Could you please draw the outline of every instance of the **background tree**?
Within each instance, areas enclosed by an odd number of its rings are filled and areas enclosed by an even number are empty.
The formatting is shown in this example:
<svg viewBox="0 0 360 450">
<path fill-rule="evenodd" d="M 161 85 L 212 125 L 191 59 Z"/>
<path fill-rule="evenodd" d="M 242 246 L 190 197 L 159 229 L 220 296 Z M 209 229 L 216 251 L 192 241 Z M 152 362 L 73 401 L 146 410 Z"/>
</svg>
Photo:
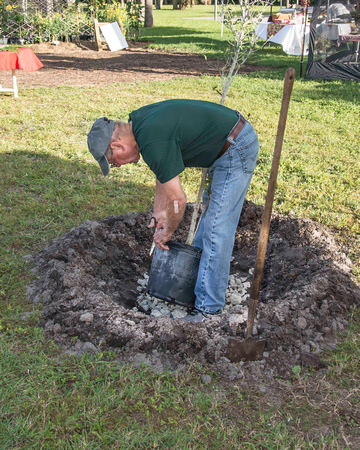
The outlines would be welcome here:
<svg viewBox="0 0 360 450">
<path fill-rule="evenodd" d="M 156 9 L 161 9 L 163 4 L 163 0 L 155 0 Z"/>
<path fill-rule="evenodd" d="M 256 51 L 264 46 L 266 42 L 260 47 L 256 45 L 259 39 L 256 33 L 256 29 L 262 20 L 265 13 L 275 0 L 239 0 L 239 4 L 235 5 L 231 0 L 224 5 L 224 10 L 223 14 L 224 26 L 229 29 L 232 35 L 225 53 L 224 64 L 221 70 L 222 86 L 222 94 L 220 102 L 223 105 L 229 89 L 241 67 L 250 57 Z"/>
<path fill-rule="evenodd" d="M 144 27 L 153 27 L 153 1 L 151 0 L 145 0 L 145 12 L 144 23 Z"/>
</svg>

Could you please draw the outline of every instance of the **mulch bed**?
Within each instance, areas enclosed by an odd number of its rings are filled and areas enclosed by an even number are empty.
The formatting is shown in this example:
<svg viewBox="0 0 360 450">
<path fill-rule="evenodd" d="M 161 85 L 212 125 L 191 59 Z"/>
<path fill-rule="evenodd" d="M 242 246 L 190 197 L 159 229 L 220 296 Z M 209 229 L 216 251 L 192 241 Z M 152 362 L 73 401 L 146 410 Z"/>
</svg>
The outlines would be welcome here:
<svg viewBox="0 0 360 450">
<path fill-rule="evenodd" d="M 47 43 L 31 45 L 32 49 L 45 66 L 36 72 L 25 73 L 19 69 L 16 73 L 19 87 L 89 86 L 98 85 L 102 86 L 117 83 L 125 83 L 138 81 L 165 80 L 176 77 L 198 77 L 204 75 L 219 76 L 220 72 L 221 62 L 213 60 L 209 61 L 201 56 L 193 54 L 176 52 L 172 53 L 145 48 L 149 44 L 145 42 L 130 44 L 127 49 L 112 52 L 108 50 L 96 51 L 94 43 L 84 42 L 79 44 L 67 43 L 61 43 L 57 46 Z M 11 83 L 10 73 L 2 72 L 0 82 L 5 85 Z M 259 67 L 245 65 L 241 68 L 243 73 L 259 70 Z"/>
</svg>

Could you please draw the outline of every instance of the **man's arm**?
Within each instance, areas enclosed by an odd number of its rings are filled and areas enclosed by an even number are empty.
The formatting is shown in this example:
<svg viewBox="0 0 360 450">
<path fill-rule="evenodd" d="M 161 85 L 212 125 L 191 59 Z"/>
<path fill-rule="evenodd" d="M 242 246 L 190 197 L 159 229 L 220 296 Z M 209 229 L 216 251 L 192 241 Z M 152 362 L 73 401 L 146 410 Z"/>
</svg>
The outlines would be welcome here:
<svg viewBox="0 0 360 450">
<path fill-rule="evenodd" d="M 177 228 L 183 216 L 186 206 L 187 199 L 181 185 L 179 175 L 167 182 L 162 184 L 157 179 L 156 195 L 154 208 L 154 212 L 158 213 L 165 206 L 165 220 L 162 224 L 162 229 L 158 228 L 154 235 L 154 241 L 157 247 L 163 249 L 169 249 L 165 244 L 170 240 L 172 235 Z M 155 208 L 159 208 L 159 211 L 155 211 Z"/>
<path fill-rule="evenodd" d="M 153 212 L 153 216 L 156 220 L 156 224 L 157 229 L 163 228 L 166 217 L 166 203 L 167 201 L 165 192 L 162 184 L 156 179 L 156 188 L 154 205 Z M 154 228 L 155 224 L 154 220 L 152 219 L 148 227 L 149 228 Z"/>
</svg>

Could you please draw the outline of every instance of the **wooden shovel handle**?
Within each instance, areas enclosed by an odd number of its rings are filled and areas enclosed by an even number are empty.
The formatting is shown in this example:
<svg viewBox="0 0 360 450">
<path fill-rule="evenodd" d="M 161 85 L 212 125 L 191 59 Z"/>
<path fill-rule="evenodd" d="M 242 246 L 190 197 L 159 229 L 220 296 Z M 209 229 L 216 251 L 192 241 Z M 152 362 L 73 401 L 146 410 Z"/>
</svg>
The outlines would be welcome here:
<svg viewBox="0 0 360 450">
<path fill-rule="evenodd" d="M 258 302 L 259 294 L 263 271 L 270 225 L 273 202 L 280 159 L 282 146 L 284 135 L 288 109 L 293 85 L 295 77 L 295 70 L 292 68 L 288 68 L 285 75 L 282 102 L 273 157 L 265 205 L 263 213 L 260 233 L 251 287 L 247 325 L 246 339 L 252 336 L 254 320 Z"/>
</svg>

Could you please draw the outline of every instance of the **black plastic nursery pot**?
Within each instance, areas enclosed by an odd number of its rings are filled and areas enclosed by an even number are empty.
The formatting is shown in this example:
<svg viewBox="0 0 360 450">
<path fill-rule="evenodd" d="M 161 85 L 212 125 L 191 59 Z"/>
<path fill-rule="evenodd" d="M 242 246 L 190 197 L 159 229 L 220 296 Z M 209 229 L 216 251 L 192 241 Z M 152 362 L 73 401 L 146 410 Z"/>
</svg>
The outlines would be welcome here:
<svg viewBox="0 0 360 450">
<path fill-rule="evenodd" d="M 201 249 L 181 243 L 170 240 L 167 244 L 170 250 L 163 250 L 155 248 L 154 254 L 149 275 L 149 279 L 147 288 L 147 292 L 151 295 L 171 303 L 191 308 L 194 306 L 195 300 L 194 288 L 196 283 L 201 255 Z"/>
</svg>

